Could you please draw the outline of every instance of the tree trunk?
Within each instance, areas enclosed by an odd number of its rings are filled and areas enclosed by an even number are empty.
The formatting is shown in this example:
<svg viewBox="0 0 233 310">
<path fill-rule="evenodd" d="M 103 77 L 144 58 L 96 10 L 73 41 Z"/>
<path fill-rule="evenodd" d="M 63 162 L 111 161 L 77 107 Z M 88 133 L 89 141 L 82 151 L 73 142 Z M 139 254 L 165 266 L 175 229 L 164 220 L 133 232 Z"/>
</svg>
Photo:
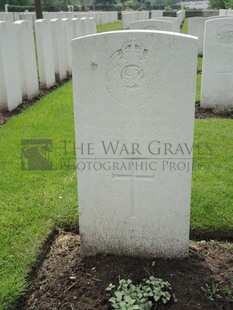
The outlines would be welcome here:
<svg viewBox="0 0 233 310">
<path fill-rule="evenodd" d="M 41 0 L 35 0 L 35 4 L 36 16 L 37 19 L 43 19 L 43 16 L 41 4 Z"/>
</svg>

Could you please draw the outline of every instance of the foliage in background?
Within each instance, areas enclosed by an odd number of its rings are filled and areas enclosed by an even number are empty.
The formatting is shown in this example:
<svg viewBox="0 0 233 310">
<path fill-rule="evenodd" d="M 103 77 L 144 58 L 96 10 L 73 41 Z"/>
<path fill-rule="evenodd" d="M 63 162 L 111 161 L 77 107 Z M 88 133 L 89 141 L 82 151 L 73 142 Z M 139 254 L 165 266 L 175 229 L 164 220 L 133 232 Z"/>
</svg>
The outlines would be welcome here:
<svg viewBox="0 0 233 310">
<path fill-rule="evenodd" d="M 166 7 L 176 8 L 176 4 L 178 0 L 116 0 L 63 0 L 41 0 L 42 7 L 44 11 L 67 11 L 67 5 L 74 5 L 75 10 L 79 9 L 86 10 L 89 8 L 97 10 L 115 10 L 119 11 L 124 10 L 140 10 L 163 9 Z M 14 7 L 9 7 L 9 11 L 23 11 L 27 10 L 32 11 L 34 7 L 33 2 L 29 0 L 9 0 L 8 3 Z M 0 0 L 0 9 L 4 11 L 4 6 L 7 1 Z M 221 1 L 219 0 L 212 0 L 215 1 Z M 233 0 L 227 0 L 232 2 Z"/>
<path fill-rule="evenodd" d="M 23 6 L 13 5 L 9 5 L 8 10 L 10 12 L 23 12 L 27 11 L 31 12 L 35 11 L 35 7 L 33 6 Z"/>
<path fill-rule="evenodd" d="M 232 10 L 233 6 L 233 0 L 209 0 L 209 4 L 210 8 L 215 9 L 227 9 L 231 8 Z"/>
</svg>

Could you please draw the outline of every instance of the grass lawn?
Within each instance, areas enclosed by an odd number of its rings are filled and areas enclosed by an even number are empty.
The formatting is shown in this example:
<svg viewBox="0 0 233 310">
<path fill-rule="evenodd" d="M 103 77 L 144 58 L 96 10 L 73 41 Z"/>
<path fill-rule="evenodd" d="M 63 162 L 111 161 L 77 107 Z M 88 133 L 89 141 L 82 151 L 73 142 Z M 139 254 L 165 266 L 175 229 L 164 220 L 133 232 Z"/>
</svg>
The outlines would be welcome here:
<svg viewBox="0 0 233 310">
<path fill-rule="evenodd" d="M 195 120 L 195 144 L 200 145 L 200 150 L 198 155 L 197 147 L 193 157 L 198 159 L 194 161 L 194 168 L 192 188 L 192 200 L 191 223 L 192 229 L 208 230 L 212 231 L 223 230 L 233 230 L 233 211 L 232 213 L 233 202 L 233 120 L 229 119 L 208 119 L 204 120 Z"/>
<path fill-rule="evenodd" d="M 99 33 L 103 32 L 112 31 L 122 30 L 122 21 L 120 20 L 117 22 L 105 25 L 99 25 L 97 28 L 97 32 Z"/>
<path fill-rule="evenodd" d="M 0 220 L 1 224 L 0 237 L 0 309 L 9 310 L 17 297 L 21 295 L 26 286 L 25 279 L 31 267 L 36 261 L 41 246 L 55 226 L 77 228 L 78 218 L 77 205 L 76 170 L 61 170 L 59 163 L 62 159 L 64 151 L 62 140 L 74 141 L 72 94 L 72 85 L 70 81 L 63 87 L 45 97 L 25 112 L 12 118 L 9 122 L 0 129 L 1 133 L 0 138 L 1 147 L 0 151 L 1 173 L 0 191 L 1 195 L 0 206 Z M 54 171 L 21 171 L 21 139 L 52 139 L 54 150 Z M 69 155 L 71 163 L 75 163 L 71 145 L 69 143 Z"/>
<path fill-rule="evenodd" d="M 21 114 L 13 117 L 8 123 L 1 128 L 0 140 L 1 146 L 0 153 L 1 171 L 0 192 L 1 196 L 0 205 L 0 221 L 1 225 L 0 238 L 0 310 L 8 310 L 15 309 L 15 302 L 27 287 L 27 275 L 36 261 L 43 243 L 55 227 L 76 229 L 78 224 L 77 193 L 77 183 L 73 148 L 74 134 L 72 94 L 72 82 L 68 83 L 39 101 L 32 107 Z M 193 174 L 192 195 L 191 227 L 201 230 L 216 230 L 223 229 L 227 231 L 233 228 L 233 214 L 232 210 L 233 192 L 232 178 L 233 172 L 232 158 L 233 140 L 233 120 L 208 119 L 208 120 L 195 120 L 195 143 L 202 146 L 203 156 L 194 151 L 194 158 L 203 157 L 199 160 L 196 160 Z M 53 143 L 52 161 L 54 166 L 52 171 L 31 171 L 21 170 L 21 139 L 52 139 Z M 67 141 L 66 153 L 64 147 L 64 140 Z M 73 167 L 64 166 L 64 161 Z"/>
<path fill-rule="evenodd" d="M 201 90 L 201 82 L 202 76 L 199 72 L 197 75 L 196 84 L 196 102 L 200 102 Z"/>
<path fill-rule="evenodd" d="M 188 20 L 186 17 L 182 25 L 180 32 L 184 34 L 187 34 L 188 32 Z"/>
</svg>

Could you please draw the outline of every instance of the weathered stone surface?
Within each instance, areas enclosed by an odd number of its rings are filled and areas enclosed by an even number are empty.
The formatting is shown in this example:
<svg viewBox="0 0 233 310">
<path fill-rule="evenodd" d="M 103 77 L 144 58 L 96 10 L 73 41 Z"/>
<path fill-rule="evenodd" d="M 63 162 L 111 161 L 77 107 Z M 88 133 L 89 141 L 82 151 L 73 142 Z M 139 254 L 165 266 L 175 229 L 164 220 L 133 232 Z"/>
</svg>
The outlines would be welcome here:
<svg viewBox="0 0 233 310">
<path fill-rule="evenodd" d="M 134 29 L 149 30 L 153 30 L 168 31 L 172 32 L 172 22 L 167 21 L 157 20 L 149 19 L 151 20 L 143 20 L 129 23 L 129 29 Z"/>
<path fill-rule="evenodd" d="M 27 98 L 31 99 L 39 94 L 39 86 L 36 61 L 34 40 L 33 33 L 33 29 L 31 21 L 21 20 L 23 21 L 15 21 L 14 25 L 16 36 L 16 40 L 18 55 L 18 59 L 21 79 L 22 95 Z"/>
<path fill-rule="evenodd" d="M 78 187 L 81 245 L 82 255 L 93 255 L 97 253 L 111 253 L 125 255 L 156 257 L 182 257 L 188 254 L 189 235 L 192 151 L 195 98 L 195 91 L 197 52 L 198 45 L 197 38 L 183 35 L 157 31 L 145 31 L 124 31 L 100 34 L 77 39 L 72 42 L 73 58 L 73 79 L 78 180 Z"/>
<path fill-rule="evenodd" d="M 55 84 L 55 74 L 54 59 L 53 52 L 52 35 L 50 21 L 41 19 L 42 20 L 39 20 L 35 21 L 35 28 L 37 48 L 38 62 L 40 79 L 40 83 L 42 87 L 49 88 Z"/>
</svg>

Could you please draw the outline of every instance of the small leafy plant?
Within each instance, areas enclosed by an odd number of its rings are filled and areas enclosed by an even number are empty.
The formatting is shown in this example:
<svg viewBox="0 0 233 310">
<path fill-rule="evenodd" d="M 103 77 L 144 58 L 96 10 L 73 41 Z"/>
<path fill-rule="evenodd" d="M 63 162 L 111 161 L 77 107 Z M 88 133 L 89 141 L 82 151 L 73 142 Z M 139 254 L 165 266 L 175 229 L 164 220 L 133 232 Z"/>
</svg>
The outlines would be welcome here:
<svg viewBox="0 0 233 310">
<path fill-rule="evenodd" d="M 113 309 L 124 310 L 149 310 L 155 307 L 158 303 L 162 302 L 164 304 L 168 303 L 171 299 L 171 288 L 170 283 L 161 279 L 152 276 L 148 279 L 144 279 L 142 283 L 135 285 L 130 279 L 126 280 L 123 279 L 119 281 L 119 285 L 117 287 L 111 283 L 106 290 L 111 293 L 111 297 L 109 301 Z"/>
<path fill-rule="evenodd" d="M 217 284 L 211 283 L 213 284 L 208 285 L 210 284 L 205 284 L 205 286 L 200 288 L 202 289 L 202 290 L 208 298 L 212 301 L 216 298 L 218 297 L 218 284 Z"/>
<path fill-rule="evenodd" d="M 205 286 L 200 288 L 202 289 L 202 290 L 208 298 L 212 301 L 216 299 L 224 299 L 224 300 L 229 302 L 233 302 L 233 291 L 231 287 L 232 287 L 233 282 L 233 278 L 229 278 L 231 279 L 228 279 L 229 285 L 225 285 L 223 288 L 219 288 L 218 285 L 213 283 L 209 285 L 210 284 L 205 284 Z"/>
</svg>

